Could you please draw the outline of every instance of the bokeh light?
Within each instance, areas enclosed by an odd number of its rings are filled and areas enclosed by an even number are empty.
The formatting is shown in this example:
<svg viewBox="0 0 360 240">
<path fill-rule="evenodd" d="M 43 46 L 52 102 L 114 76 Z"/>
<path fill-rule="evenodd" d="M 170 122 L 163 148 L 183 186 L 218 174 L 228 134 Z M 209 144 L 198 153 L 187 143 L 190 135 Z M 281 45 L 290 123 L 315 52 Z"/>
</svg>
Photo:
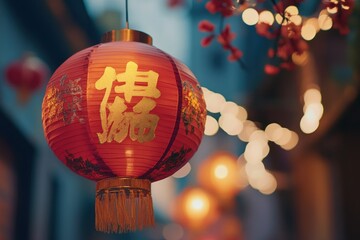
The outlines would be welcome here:
<svg viewBox="0 0 360 240">
<path fill-rule="evenodd" d="M 324 15 L 320 15 L 318 19 L 318 23 L 321 30 L 325 30 L 323 31 L 329 30 L 331 29 L 333 25 L 333 21 L 331 17 L 326 14 L 322 14 Z"/>
<path fill-rule="evenodd" d="M 240 121 L 245 121 L 247 119 L 248 115 L 248 114 L 245 108 L 241 106 L 238 106 L 236 116 Z"/>
<path fill-rule="evenodd" d="M 259 15 L 257 11 L 253 8 L 248 8 L 243 12 L 242 17 L 242 18 L 245 24 L 250 25 L 254 25 L 258 23 L 259 19 Z"/>
<path fill-rule="evenodd" d="M 259 14 L 259 23 L 265 23 L 271 26 L 274 22 L 274 17 L 273 13 L 267 10 L 263 11 Z"/>
<path fill-rule="evenodd" d="M 311 88 L 307 90 L 306 90 L 304 94 L 304 100 L 305 104 L 320 102 L 321 102 L 322 98 L 321 94 L 319 90 L 315 88 Z"/>
<path fill-rule="evenodd" d="M 220 164 L 215 167 L 214 172 L 215 177 L 219 179 L 223 179 L 227 177 L 228 175 L 229 169 L 224 164 Z"/>
<path fill-rule="evenodd" d="M 255 123 L 249 120 L 247 120 L 243 122 L 243 129 L 238 136 L 238 137 L 241 141 L 248 142 L 252 133 L 258 129 L 255 124 Z"/>
<path fill-rule="evenodd" d="M 317 102 L 313 103 L 311 103 L 307 105 L 304 106 L 304 114 L 307 115 L 312 116 L 310 117 L 319 120 L 321 119 L 324 111 L 323 105 L 321 103 Z"/>
<path fill-rule="evenodd" d="M 186 163 L 184 166 L 171 176 L 173 176 L 175 178 L 183 178 L 187 176 L 191 171 L 191 165 L 190 163 Z"/>
<path fill-rule="evenodd" d="M 243 122 L 238 119 L 237 117 L 232 114 L 223 114 L 225 115 L 221 115 L 219 119 L 219 126 L 228 134 L 232 136 L 234 136 L 240 134 L 243 128 Z"/>
<path fill-rule="evenodd" d="M 305 51 L 301 54 L 299 54 L 295 52 L 292 55 L 292 60 L 295 64 L 300 66 L 304 66 L 308 63 L 309 57 L 309 55 L 307 51 Z"/>
<path fill-rule="evenodd" d="M 208 136 L 212 136 L 216 134 L 217 133 L 219 129 L 219 125 L 217 121 L 214 117 L 207 115 L 206 119 L 205 126 L 204 134 Z"/>
<path fill-rule="evenodd" d="M 200 189 L 194 189 L 189 195 L 185 201 L 185 210 L 187 214 L 188 215 L 195 219 L 204 219 L 209 212 L 210 205 L 210 201 L 206 193 Z"/>
<path fill-rule="evenodd" d="M 306 24 L 302 26 L 301 31 L 301 35 L 305 40 L 309 41 L 313 39 L 316 35 L 316 27 L 308 23 L 306 23 Z"/>
<path fill-rule="evenodd" d="M 183 239 L 184 234 L 184 230 L 181 225 L 173 223 L 171 223 L 166 225 L 165 225 L 163 229 L 163 236 L 165 240 L 178 240 Z"/>
<path fill-rule="evenodd" d="M 291 139 L 291 131 L 285 128 L 282 128 L 281 135 L 275 142 L 276 144 L 281 145 L 286 145 Z"/>
<path fill-rule="evenodd" d="M 285 12 L 291 16 L 298 15 L 299 13 L 299 11 L 297 7 L 293 5 L 289 6 L 285 9 Z"/>
<path fill-rule="evenodd" d="M 275 142 L 279 139 L 281 138 L 283 129 L 282 128 L 279 124 L 275 123 L 271 123 L 265 128 L 265 132 L 267 136 L 267 138 L 271 141 Z"/>
<path fill-rule="evenodd" d="M 304 115 L 301 119 L 300 123 L 300 127 L 303 132 L 307 134 L 309 134 L 315 132 L 319 126 L 319 121 L 315 119 L 313 119 L 306 115 Z"/>
<path fill-rule="evenodd" d="M 281 147 L 285 150 L 290 150 L 296 147 L 298 143 L 299 139 L 298 134 L 294 132 L 291 132 L 291 136 L 290 141 L 285 144 L 281 145 Z"/>
<path fill-rule="evenodd" d="M 294 15 L 296 16 L 291 16 L 290 18 L 290 22 L 294 23 L 295 25 L 300 26 L 302 22 L 302 17 L 299 15 Z"/>
<path fill-rule="evenodd" d="M 225 114 L 229 114 L 236 115 L 238 112 L 238 105 L 236 103 L 229 101 L 225 102 L 222 106 L 222 108 L 220 112 L 223 116 Z"/>
</svg>

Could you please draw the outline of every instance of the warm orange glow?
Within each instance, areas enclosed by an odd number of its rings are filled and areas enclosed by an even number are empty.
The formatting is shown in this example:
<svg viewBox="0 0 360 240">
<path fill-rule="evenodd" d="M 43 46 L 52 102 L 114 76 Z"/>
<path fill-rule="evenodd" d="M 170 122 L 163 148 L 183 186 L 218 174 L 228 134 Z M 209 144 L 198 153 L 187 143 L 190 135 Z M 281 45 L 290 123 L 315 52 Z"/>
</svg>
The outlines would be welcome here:
<svg viewBox="0 0 360 240">
<path fill-rule="evenodd" d="M 220 198 L 224 199 L 232 197 L 239 189 L 237 185 L 239 170 L 236 157 L 228 153 L 224 152 L 219 152 L 204 161 L 200 166 L 198 172 L 198 178 L 199 182 L 203 187 L 217 195 L 221 195 Z"/>
<path fill-rule="evenodd" d="M 215 177 L 219 179 L 223 179 L 227 177 L 228 175 L 229 169 L 224 164 L 220 164 L 215 167 L 214 172 Z"/>
<path fill-rule="evenodd" d="M 198 220 L 200 221 L 204 219 L 209 214 L 210 206 L 210 200 L 206 193 L 200 189 L 193 189 L 188 195 L 185 200 L 185 212 L 187 216 L 193 220 Z"/>
<path fill-rule="evenodd" d="M 245 24 L 250 25 L 255 25 L 259 20 L 259 15 L 257 11 L 255 9 L 251 8 L 248 8 L 243 12 L 242 17 L 242 18 Z"/>
<path fill-rule="evenodd" d="M 218 214 L 217 209 L 216 203 L 213 197 L 207 192 L 201 188 L 188 188 L 180 194 L 179 198 L 175 201 L 174 212 L 174 219 L 180 223 L 188 228 L 197 230 L 205 228 L 215 220 Z"/>
</svg>

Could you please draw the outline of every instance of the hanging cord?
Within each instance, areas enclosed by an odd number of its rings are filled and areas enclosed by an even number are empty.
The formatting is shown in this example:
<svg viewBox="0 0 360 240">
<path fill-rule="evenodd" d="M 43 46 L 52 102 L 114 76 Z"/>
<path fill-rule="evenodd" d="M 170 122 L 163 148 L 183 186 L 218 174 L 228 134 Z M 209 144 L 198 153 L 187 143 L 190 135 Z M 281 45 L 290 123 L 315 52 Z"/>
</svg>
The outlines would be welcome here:
<svg viewBox="0 0 360 240">
<path fill-rule="evenodd" d="M 128 13 L 128 0 L 126 0 L 126 5 L 125 3 L 126 7 L 125 5 L 126 9 L 126 29 L 129 29 L 129 20 L 128 16 L 129 18 Z"/>
</svg>

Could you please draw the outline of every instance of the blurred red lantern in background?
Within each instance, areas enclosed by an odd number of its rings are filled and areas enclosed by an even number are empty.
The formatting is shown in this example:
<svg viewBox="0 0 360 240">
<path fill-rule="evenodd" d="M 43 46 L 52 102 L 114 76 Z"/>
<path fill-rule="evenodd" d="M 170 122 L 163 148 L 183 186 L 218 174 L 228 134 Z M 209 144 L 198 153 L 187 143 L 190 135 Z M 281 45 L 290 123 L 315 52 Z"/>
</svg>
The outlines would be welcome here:
<svg viewBox="0 0 360 240">
<path fill-rule="evenodd" d="M 5 71 L 6 79 L 10 85 L 16 89 L 17 93 L 18 101 L 23 104 L 26 103 L 33 92 L 41 88 L 41 87 L 48 75 L 48 68 L 40 59 L 35 56 L 31 54 L 25 54 L 21 59 L 9 64 Z"/>
<path fill-rule="evenodd" d="M 236 193 L 246 186 L 246 177 L 245 173 L 237 163 L 237 158 L 231 154 L 226 152 L 217 152 L 204 161 L 199 167 L 198 176 L 198 180 L 201 186 L 211 192 L 216 196 L 224 203 L 232 200 Z"/>
<path fill-rule="evenodd" d="M 50 146 L 58 158 L 71 169 L 83 177 L 97 181 L 96 206 L 96 230 L 108 232 L 132 231 L 153 224 L 153 213 L 150 186 L 151 182 L 163 179 L 171 175 L 183 166 L 195 154 L 203 135 L 206 112 L 201 89 L 193 73 L 183 64 L 169 55 L 151 45 L 152 41 L 151 37 L 139 31 L 124 29 L 106 33 L 102 43 L 78 52 L 63 63 L 52 76 L 48 84 L 43 103 L 43 125 L 46 138 Z"/>
<path fill-rule="evenodd" d="M 180 194 L 176 202 L 174 210 L 174 219 L 182 225 L 191 230 L 198 232 L 200 232 L 216 221 L 219 215 L 218 209 L 217 202 L 212 195 L 211 195 L 205 190 L 201 188 L 187 188 Z"/>
</svg>

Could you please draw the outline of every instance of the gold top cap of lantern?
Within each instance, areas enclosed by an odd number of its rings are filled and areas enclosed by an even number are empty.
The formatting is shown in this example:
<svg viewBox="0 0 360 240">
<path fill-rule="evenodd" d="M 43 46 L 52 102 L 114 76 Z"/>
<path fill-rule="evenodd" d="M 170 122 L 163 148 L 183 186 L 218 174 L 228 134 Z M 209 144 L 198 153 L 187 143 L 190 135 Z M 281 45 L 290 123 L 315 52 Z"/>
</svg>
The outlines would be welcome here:
<svg viewBox="0 0 360 240">
<path fill-rule="evenodd" d="M 122 41 L 129 42 L 138 42 L 147 44 L 152 45 L 152 37 L 149 35 L 143 32 L 137 30 L 129 29 L 125 28 L 127 29 L 114 30 L 107 32 L 103 34 L 101 42 L 103 43 L 110 42 Z"/>
</svg>

